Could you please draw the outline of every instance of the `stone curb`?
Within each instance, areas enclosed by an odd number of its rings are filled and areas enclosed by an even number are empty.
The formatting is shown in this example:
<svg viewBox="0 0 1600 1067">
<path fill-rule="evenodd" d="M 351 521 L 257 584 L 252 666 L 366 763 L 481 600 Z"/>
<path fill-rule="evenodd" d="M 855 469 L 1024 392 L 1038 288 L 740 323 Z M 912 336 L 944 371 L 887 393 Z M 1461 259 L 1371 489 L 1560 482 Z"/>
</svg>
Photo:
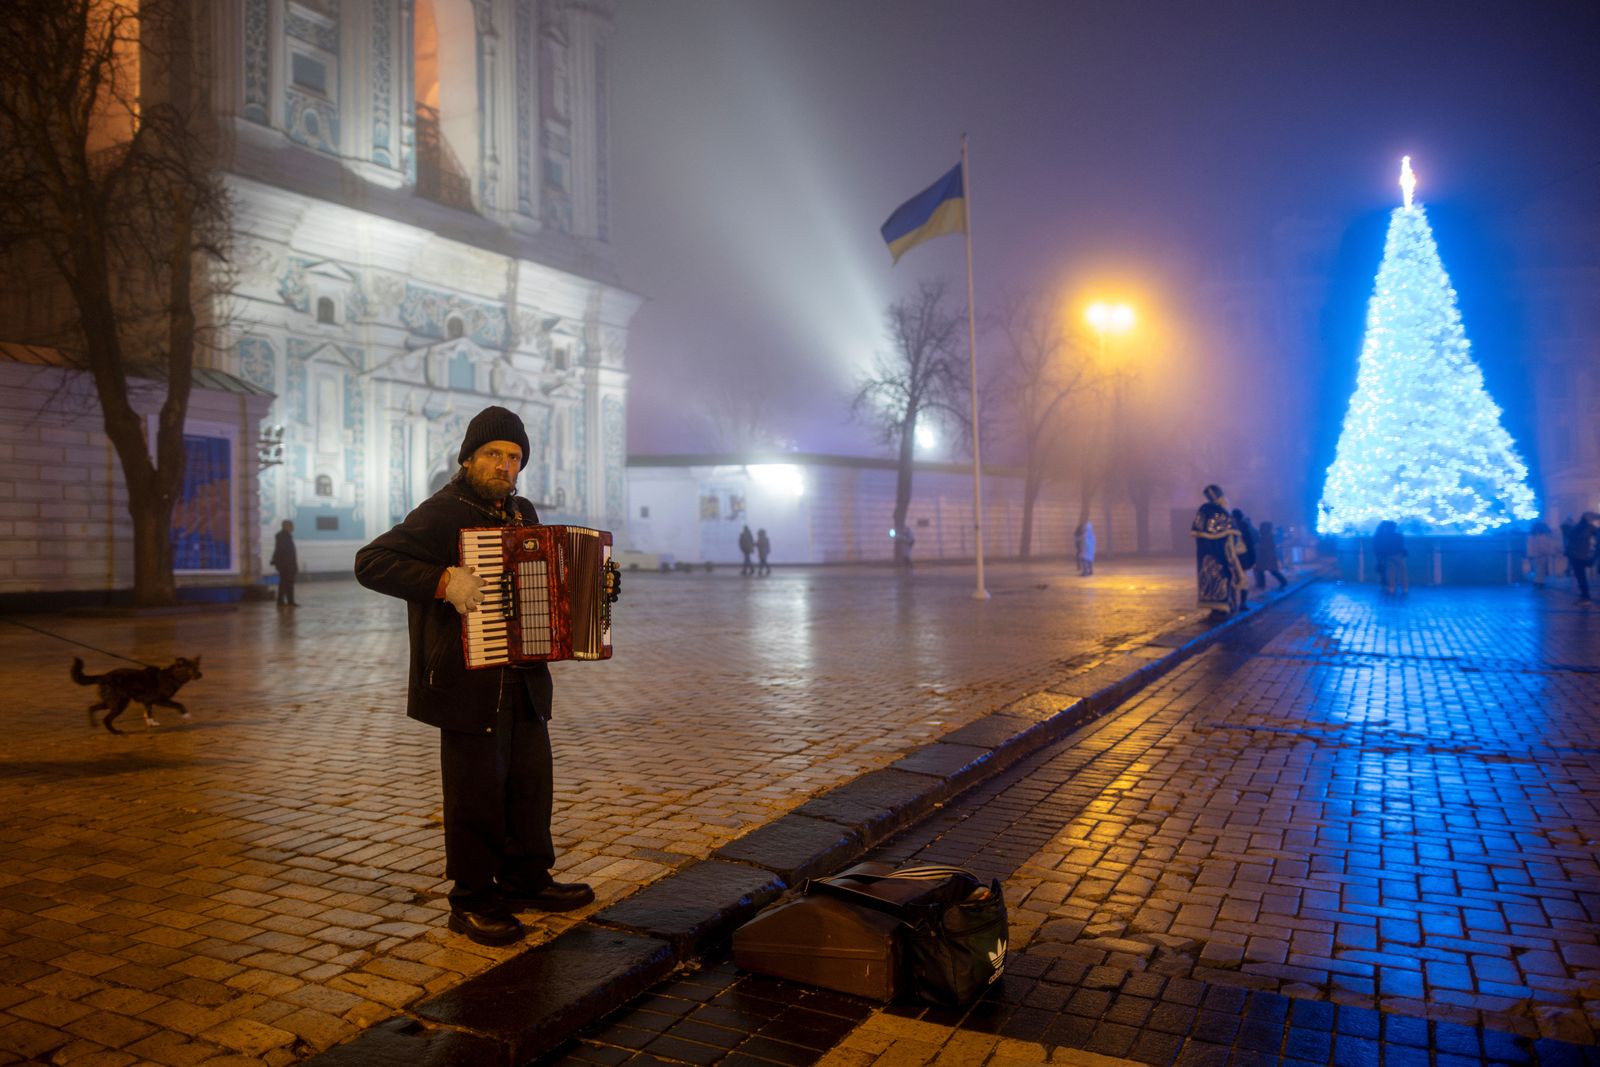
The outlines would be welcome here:
<svg viewBox="0 0 1600 1067">
<path fill-rule="evenodd" d="M 1175 628 L 1133 648 L 1123 649 L 1063 682 L 1065 690 L 1036 693 L 966 725 L 880 769 L 857 778 L 718 848 L 710 858 L 682 868 L 595 914 L 560 936 L 488 969 L 327 1051 L 302 1061 L 312 1067 L 387 1067 L 399 1063 L 424 1067 L 518 1067 L 554 1049 L 726 938 L 759 910 L 802 881 L 839 870 L 884 839 L 921 819 L 947 800 L 1093 721 L 1245 622 L 1325 576 L 1320 569 L 1298 577 L 1280 595 L 1244 616 Z"/>
</svg>

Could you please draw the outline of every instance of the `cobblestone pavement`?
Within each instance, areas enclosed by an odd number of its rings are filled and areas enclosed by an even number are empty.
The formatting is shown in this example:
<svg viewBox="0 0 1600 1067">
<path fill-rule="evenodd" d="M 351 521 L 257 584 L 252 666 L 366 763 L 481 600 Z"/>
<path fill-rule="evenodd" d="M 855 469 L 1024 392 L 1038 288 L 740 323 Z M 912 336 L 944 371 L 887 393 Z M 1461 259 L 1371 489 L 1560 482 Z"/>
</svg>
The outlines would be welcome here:
<svg viewBox="0 0 1600 1067">
<path fill-rule="evenodd" d="M 1011 914 L 1011 964 L 1003 983 L 966 1013 L 876 1004 L 738 971 L 725 957 L 667 983 L 567 1051 L 561 1063 L 863 1064 L 1108 1063 L 1107 1056 L 1154 1064 L 1247 1064 L 1276 1061 L 1347 1064 L 1598 1063 L 1600 1020 L 1600 611 L 1574 607 L 1568 594 L 1521 589 L 1417 591 L 1397 602 L 1368 589 L 1323 583 L 1258 616 L 1085 730 L 1031 757 L 876 851 L 874 859 L 960 864 L 1004 881 Z"/>
<path fill-rule="evenodd" d="M 445 931 L 435 731 L 403 718 L 404 606 L 348 583 L 301 583 L 298 611 L 261 604 L 157 616 L 53 615 L 0 620 L 0 691 L 7 693 L 0 790 L 0 1059 L 93 1065 L 293 1062 L 515 953 L 481 947 Z M 555 665 L 558 877 L 593 882 L 602 907 L 833 787 L 1033 691 L 1062 670 L 1194 613 L 1190 566 L 1177 562 L 1120 567 L 1080 580 L 1066 563 L 990 567 L 991 601 L 974 602 L 970 569 L 929 567 L 908 578 L 880 569 L 783 570 L 759 581 L 731 574 L 628 574 L 612 662 Z M 123 737 L 85 724 L 93 690 L 72 685 L 66 667 L 81 654 L 91 674 L 125 664 L 17 624 L 151 663 L 200 654 L 205 675 L 179 694 L 194 716 L 147 729 L 135 708 L 122 716 Z M 534 918 L 530 942 L 549 940 L 587 913 Z"/>
</svg>

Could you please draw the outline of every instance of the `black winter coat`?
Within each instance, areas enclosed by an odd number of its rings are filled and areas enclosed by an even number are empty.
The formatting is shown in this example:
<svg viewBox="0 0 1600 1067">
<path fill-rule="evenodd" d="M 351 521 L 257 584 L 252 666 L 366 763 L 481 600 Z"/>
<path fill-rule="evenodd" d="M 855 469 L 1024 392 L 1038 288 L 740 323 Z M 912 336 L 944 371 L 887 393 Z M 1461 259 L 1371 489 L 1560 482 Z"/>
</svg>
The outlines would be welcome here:
<svg viewBox="0 0 1600 1067">
<path fill-rule="evenodd" d="M 1239 553 L 1239 562 L 1241 569 L 1247 571 L 1254 568 L 1257 556 L 1256 551 L 1257 545 L 1256 530 L 1247 518 L 1235 524 L 1240 533 L 1242 543 L 1242 547 Z"/>
<path fill-rule="evenodd" d="M 296 547 L 291 534 L 285 530 L 280 530 L 275 536 L 275 546 L 270 562 L 270 566 L 279 571 L 292 576 L 298 573 L 297 554 Z"/>
<path fill-rule="evenodd" d="M 517 684 L 526 687 L 536 713 L 548 720 L 552 701 L 552 682 L 547 664 L 538 663 L 525 667 L 466 670 L 461 640 L 461 616 L 451 604 L 434 596 L 444 569 L 459 564 L 459 532 L 462 528 L 509 525 L 465 486 L 453 481 L 413 510 L 404 521 L 358 551 L 354 571 L 361 585 L 407 601 L 410 644 L 410 661 L 407 715 L 444 730 L 486 733 L 494 729 L 500 710 L 512 708 Z M 518 524 L 538 524 L 537 513 L 530 502 L 513 496 Z"/>
</svg>

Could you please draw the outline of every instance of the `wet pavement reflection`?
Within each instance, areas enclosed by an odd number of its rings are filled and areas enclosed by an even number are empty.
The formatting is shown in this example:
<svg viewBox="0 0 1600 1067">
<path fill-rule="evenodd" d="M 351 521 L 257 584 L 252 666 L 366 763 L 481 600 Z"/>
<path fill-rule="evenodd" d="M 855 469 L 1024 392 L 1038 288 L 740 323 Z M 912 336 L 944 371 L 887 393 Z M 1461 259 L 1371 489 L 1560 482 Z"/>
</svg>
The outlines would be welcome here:
<svg viewBox="0 0 1600 1067">
<path fill-rule="evenodd" d="M 0 763 L 0 1057 L 51 1054 L 64 1062 L 119 1048 L 123 1057 L 184 1064 L 231 1052 L 269 1063 L 292 1062 L 514 953 L 481 947 L 444 931 L 436 737 L 404 717 L 405 607 L 347 582 L 301 582 L 298 610 L 261 603 L 166 614 L 54 614 L 0 623 L 0 689 L 9 695 Z M 627 575 L 612 662 L 555 665 L 558 877 L 593 882 L 601 908 L 814 796 L 1036 690 L 1077 662 L 1195 614 L 1189 563 L 1116 565 L 1080 580 L 1069 563 L 990 566 L 991 601 L 974 602 L 969 568 L 780 570 L 762 579 L 719 573 Z M 204 676 L 179 694 L 194 716 L 148 729 L 130 712 L 119 737 L 84 722 L 92 694 L 66 677 L 71 658 L 82 655 L 92 672 L 123 665 L 112 654 L 161 665 L 180 655 L 201 657 Z M 550 939 L 587 913 L 533 919 L 532 941 Z"/>
<path fill-rule="evenodd" d="M 1010 970 L 1000 986 L 967 1012 L 875 1003 L 738 971 L 725 956 L 711 958 L 700 973 L 672 980 L 567 1051 L 562 1063 L 680 1062 L 809 1064 L 1090 1062 L 1084 1052 L 1146 1063 L 1579 1063 L 1600 1055 L 1600 610 L 1574 607 L 1566 594 L 1519 588 L 1417 590 L 1397 601 L 1368 588 L 1322 584 L 1253 619 L 1086 729 L 986 783 L 872 854 L 887 862 L 955 863 L 1003 881 L 1011 912 Z M 831 1017 L 827 1039 L 797 1037 L 774 1022 L 810 1010 Z"/>
</svg>

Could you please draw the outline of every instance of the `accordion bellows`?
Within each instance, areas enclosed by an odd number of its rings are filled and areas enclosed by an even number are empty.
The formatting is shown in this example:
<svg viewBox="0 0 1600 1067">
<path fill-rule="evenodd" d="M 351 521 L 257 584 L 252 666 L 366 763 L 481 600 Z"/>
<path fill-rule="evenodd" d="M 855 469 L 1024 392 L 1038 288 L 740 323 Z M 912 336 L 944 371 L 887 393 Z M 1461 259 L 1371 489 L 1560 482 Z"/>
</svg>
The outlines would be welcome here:
<svg viewBox="0 0 1600 1067">
<path fill-rule="evenodd" d="M 460 532 L 461 565 L 472 566 L 485 581 L 483 602 L 462 619 L 462 641 L 467 668 L 478 669 L 539 661 L 608 659 L 612 655 L 610 606 L 605 595 L 605 568 L 612 552 L 612 533 L 577 526 L 541 525 L 467 528 Z"/>
</svg>

